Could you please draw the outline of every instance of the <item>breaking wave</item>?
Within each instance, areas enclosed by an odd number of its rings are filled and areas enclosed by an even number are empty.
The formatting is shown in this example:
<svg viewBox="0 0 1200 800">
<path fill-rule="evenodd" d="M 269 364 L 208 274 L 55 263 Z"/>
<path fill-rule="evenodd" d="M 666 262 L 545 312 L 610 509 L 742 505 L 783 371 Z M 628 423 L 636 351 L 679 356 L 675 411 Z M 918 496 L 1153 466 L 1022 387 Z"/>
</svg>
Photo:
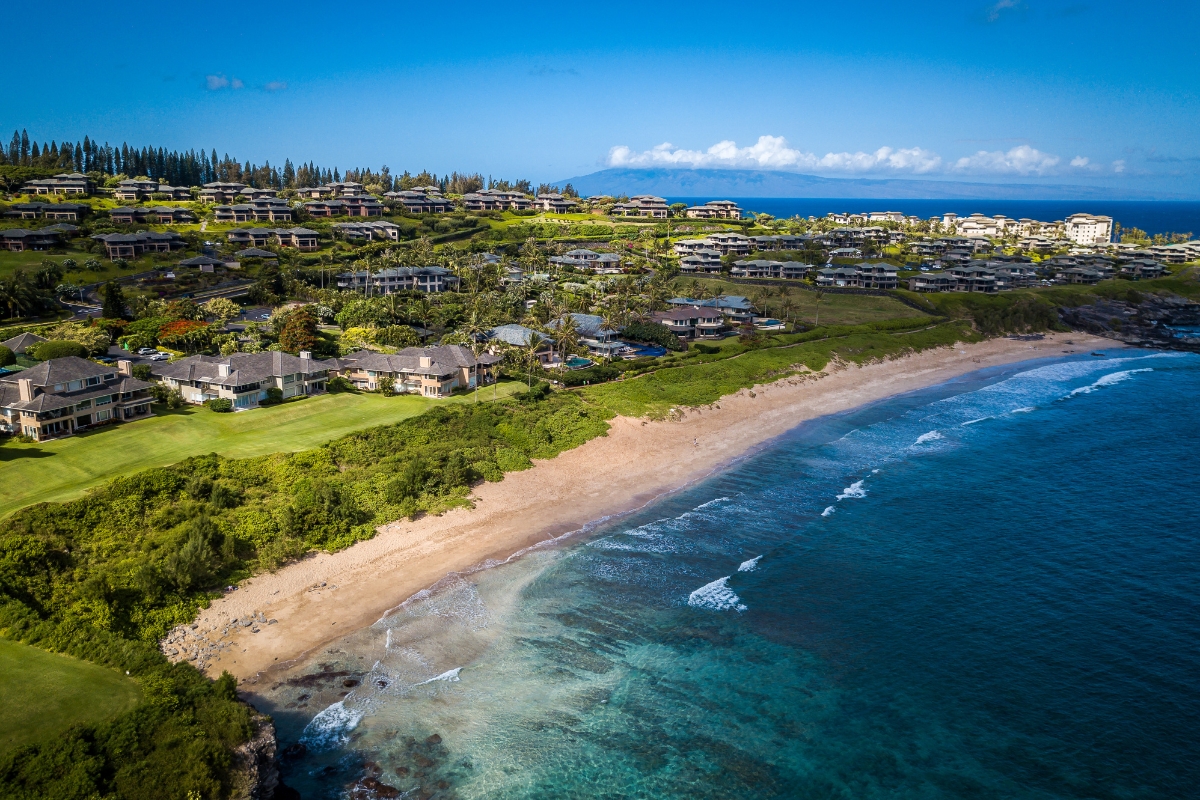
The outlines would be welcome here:
<svg viewBox="0 0 1200 800">
<path fill-rule="evenodd" d="M 350 734 L 357 726 L 364 715 L 363 711 L 345 707 L 345 699 L 332 704 L 317 714 L 304 729 L 299 741 L 314 750 L 328 750 L 347 742 Z"/>
<path fill-rule="evenodd" d="M 750 572 L 756 570 L 758 563 L 761 560 L 762 554 L 752 559 L 742 562 L 738 568 L 738 572 Z"/>
<path fill-rule="evenodd" d="M 459 682 L 462 667 L 458 667 L 447 671 L 421 682 L 414 684 L 414 686 L 420 686 L 436 682 Z"/>
<path fill-rule="evenodd" d="M 940 431 L 934 430 L 921 435 L 917 439 L 914 444 L 919 445 L 931 441 L 939 440 L 944 438 Z"/>
<path fill-rule="evenodd" d="M 690 594 L 688 600 L 688 606 L 713 610 L 735 610 L 739 612 L 746 610 L 746 606 L 740 603 L 740 599 L 737 595 L 727 584 L 731 576 L 725 576 L 701 587 Z"/>
<path fill-rule="evenodd" d="M 841 493 L 837 495 L 837 500 L 840 501 L 844 499 L 855 498 L 862 498 L 867 496 L 867 491 L 863 486 L 864 480 L 859 480 L 844 488 Z"/>
<path fill-rule="evenodd" d="M 1089 394 L 1101 388 L 1114 385 L 1128 380 L 1132 375 L 1140 373 L 1152 372 L 1153 368 L 1141 368 L 1112 373 L 1103 376 L 1090 385 L 1074 389 L 1064 397 L 1069 398 L 1084 394 Z"/>
</svg>

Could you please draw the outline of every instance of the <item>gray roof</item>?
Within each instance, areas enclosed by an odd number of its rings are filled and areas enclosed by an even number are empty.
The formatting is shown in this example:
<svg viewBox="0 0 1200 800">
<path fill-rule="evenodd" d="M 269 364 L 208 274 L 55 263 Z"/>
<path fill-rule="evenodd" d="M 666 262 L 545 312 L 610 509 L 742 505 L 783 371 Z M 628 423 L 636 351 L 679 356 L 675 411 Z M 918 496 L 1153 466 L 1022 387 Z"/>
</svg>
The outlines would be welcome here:
<svg viewBox="0 0 1200 800">
<path fill-rule="evenodd" d="M 515 346 L 528 346 L 533 336 L 537 335 L 548 341 L 546 336 L 519 324 L 505 324 L 492 328 L 487 334 L 489 339 L 496 340 Z"/>
<path fill-rule="evenodd" d="M 4 341 L 0 342 L 0 346 L 6 347 L 18 354 L 23 353 L 25 349 L 35 344 L 48 340 L 35 334 L 29 333 L 24 333 Z"/>
<path fill-rule="evenodd" d="M 577 332 L 584 337 L 594 338 L 602 335 L 614 333 L 616 331 L 604 327 L 602 316 L 578 313 L 569 314 L 574 320 Z M 559 324 L 559 320 L 552 320 L 546 327 L 557 328 Z"/>
<path fill-rule="evenodd" d="M 497 356 L 482 353 L 477 359 L 468 348 L 458 345 L 442 345 L 425 348 L 408 347 L 393 355 L 366 350 L 358 351 L 336 360 L 341 368 L 352 368 L 391 373 L 405 373 L 443 377 L 454 374 L 458 369 L 472 367 L 478 364 L 491 364 L 501 359 Z M 431 359 L 430 367 L 422 367 L 420 361 L 423 356 Z"/>
<path fill-rule="evenodd" d="M 20 379 L 31 379 L 34 386 L 52 386 L 90 377 L 116 375 L 116 367 L 104 366 L 85 359 L 73 356 L 69 356 L 42 362 L 19 373 Z M 1 376 L 0 381 L 17 381 L 17 375 Z"/>
<path fill-rule="evenodd" d="M 258 248 L 251 247 L 243 250 L 237 251 L 236 256 L 244 258 L 272 258 L 277 257 L 275 253 Z"/>
<path fill-rule="evenodd" d="M 181 381 L 200 381 L 211 385 L 231 387 L 259 382 L 271 377 L 279 377 L 287 374 L 324 372 L 337 366 L 336 362 L 304 358 L 280 352 L 262 352 L 251 354 L 240 353 L 223 356 L 198 355 L 163 364 L 158 364 L 153 367 L 155 374 Z M 230 367 L 228 376 L 220 376 L 220 367 L 223 363 Z"/>
<path fill-rule="evenodd" d="M 203 255 L 199 255 L 191 258 L 181 260 L 179 263 L 180 266 L 197 266 L 212 265 L 212 266 L 225 265 L 222 260 Z"/>
</svg>

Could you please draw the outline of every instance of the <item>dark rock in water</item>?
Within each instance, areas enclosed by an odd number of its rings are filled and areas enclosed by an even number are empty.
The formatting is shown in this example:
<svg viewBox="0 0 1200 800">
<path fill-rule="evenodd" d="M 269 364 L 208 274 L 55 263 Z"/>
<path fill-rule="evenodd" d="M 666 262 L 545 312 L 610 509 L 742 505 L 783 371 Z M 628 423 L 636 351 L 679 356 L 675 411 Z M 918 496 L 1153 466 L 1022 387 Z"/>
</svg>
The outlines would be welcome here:
<svg viewBox="0 0 1200 800">
<path fill-rule="evenodd" d="M 433 745 L 440 744 L 442 741 L 441 736 L 435 733 L 426 739 L 426 743 Z"/>
<path fill-rule="evenodd" d="M 398 798 L 401 794 L 397 788 L 381 782 L 373 777 L 366 777 L 355 784 L 351 789 L 350 798 Z"/>
<path fill-rule="evenodd" d="M 409 775 L 410 770 L 407 766 L 401 766 L 397 767 L 395 771 L 397 775 L 404 777 Z"/>
<path fill-rule="evenodd" d="M 348 688 L 352 688 L 359 685 L 359 681 L 350 677 L 349 679 L 343 680 L 342 685 Z"/>
<path fill-rule="evenodd" d="M 282 783 L 276 787 L 273 797 L 269 800 L 302 800 L 302 797 L 298 791 Z"/>
<path fill-rule="evenodd" d="M 438 789 L 443 790 L 449 788 L 449 783 L 444 780 L 440 780 L 436 785 Z"/>
<path fill-rule="evenodd" d="M 307 746 L 303 743 L 297 742 L 283 749 L 281 754 L 284 759 L 303 759 L 307 754 Z"/>
<path fill-rule="evenodd" d="M 413 758 L 414 762 L 420 767 L 426 768 L 434 765 L 434 761 L 423 755 L 418 753 Z"/>
<path fill-rule="evenodd" d="M 277 743 L 274 726 L 270 718 L 255 711 L 251 719 L 253 734 L 248 741 L 234 749 L 231 779 L 233 791 L 230 796 L 260 800 L 268 800 L 274 796 L 279 785 L 279 771 L 276 761 Z"/>
<path fill-rule="evenodd" d="M 302 694 L 296 698 L 296 702 L 303 702 L 311 698 L 309 694 Z"/>
</svg>

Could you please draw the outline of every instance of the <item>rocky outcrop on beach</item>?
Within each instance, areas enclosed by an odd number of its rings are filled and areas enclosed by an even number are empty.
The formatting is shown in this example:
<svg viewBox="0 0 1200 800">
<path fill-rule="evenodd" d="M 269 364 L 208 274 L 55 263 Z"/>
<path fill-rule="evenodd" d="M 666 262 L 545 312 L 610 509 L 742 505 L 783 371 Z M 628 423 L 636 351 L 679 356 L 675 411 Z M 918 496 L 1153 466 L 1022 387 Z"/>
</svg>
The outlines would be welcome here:
<svg viewBox="0 0 1200 800">
<path fill-rule="evenodd" d="M 1131 291 L 1126 300 L 1100 299 L 1089 305 L 1059 308 L 1059 314 L 1064 323 L 1075 329 L 1135 346 L 1200 352 L 1200 336 L 1180 332 L 1177 328 L 1200 326 L 1200 304 L 1174 294 L 1143 294 Z"/>
<path fill-rule="evenodd" d="M 277 743 L 274 725 L 270 717 L 255 711 L 251 721 L 255 731 L 252 737 L 234 750 L 233 786 L 230 795 L 231 800 L 274 800 L 280 785 L 280 777 L 276 757 Z"/>
</svg>

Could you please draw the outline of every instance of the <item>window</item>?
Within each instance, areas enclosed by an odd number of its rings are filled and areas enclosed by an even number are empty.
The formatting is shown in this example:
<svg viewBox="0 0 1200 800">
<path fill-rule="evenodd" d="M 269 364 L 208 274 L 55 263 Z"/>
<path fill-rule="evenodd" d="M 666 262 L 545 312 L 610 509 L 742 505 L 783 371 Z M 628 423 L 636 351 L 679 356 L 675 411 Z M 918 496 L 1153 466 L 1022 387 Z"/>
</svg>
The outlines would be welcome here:
<svg viewBox="0 0 1200 800">
<path fill-rule="evenodd" d="M 96 406 L 105 405 L 111 403 L 113 400 L 113 396 L 103 396 L 97 397 L 94 401 Z"/>
<path fill-rule="evenodd" d="M 102 382 L 99 376 L 94 376 L 87 379 L 87 385 L 90 386 L 98 385 Z"/>
</svg>

